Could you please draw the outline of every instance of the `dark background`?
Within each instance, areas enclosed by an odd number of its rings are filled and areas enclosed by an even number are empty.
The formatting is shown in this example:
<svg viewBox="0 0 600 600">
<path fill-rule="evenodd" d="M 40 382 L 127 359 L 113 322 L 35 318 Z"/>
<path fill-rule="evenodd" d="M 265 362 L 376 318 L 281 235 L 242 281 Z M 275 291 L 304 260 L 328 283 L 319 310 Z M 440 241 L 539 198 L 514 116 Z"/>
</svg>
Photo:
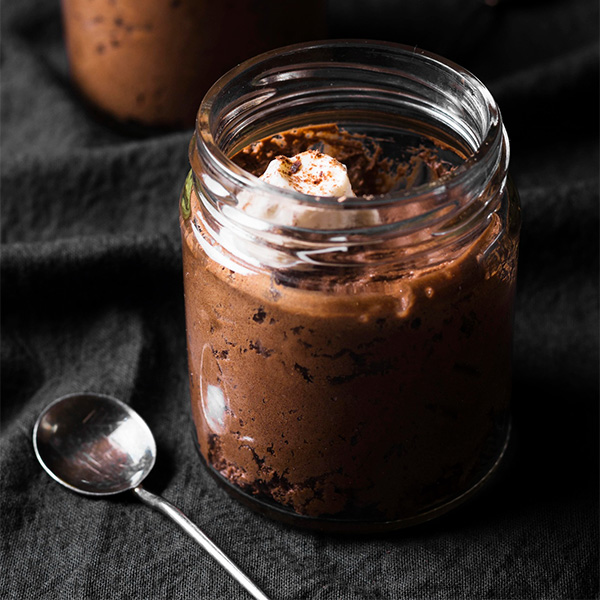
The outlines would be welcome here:
<svg viewBox="0 0 600 600">
<path fill-rule="evenodd" d="M 196 457 L 189 426 L 177 200 L 187 169 L 187 146 L 192 131 L 142 135 L 122 134 L 88 112 L 69 85 L 62 41 L 59 3 L 46 0 L 3 0 L 2 5 L 2 132 L 2 275 L 1 552 L 0 597 L 14 599 L 243 598 L 243 593 L 216 564 L 167 520 L 128 497 L 94 501 L 71 493 L 53 482 L 37 464 L 31 445 L 31 429 L 39 410 L 59 395 L 85 389 L 113 394 L 130 403 L 151 424 L 159 449 L 158 464 L 146 487 L 165 496 L 203 528 L 273 598 L 301 599 L 450 598 L 568 599 L 598 598 L 598 6 L 591 0 L 537 1 L 500 0 L 495 6 L 474 0 L 436 1 L 330 0 L 331 37 L 366 37 L 400 42 L 436 52 L 465 66 L 485 82 L 500 105 L 512 144 L 511 170 L 522 195 L 523 223 L 515 331 L 514 435 L 509 456 L 495 482 L 476 501 L 429 525 L 388 535 L 364 537 L 337 537 L 292 530 L 253 514 L 229 498 L 206 474 Z"/>
</svg>

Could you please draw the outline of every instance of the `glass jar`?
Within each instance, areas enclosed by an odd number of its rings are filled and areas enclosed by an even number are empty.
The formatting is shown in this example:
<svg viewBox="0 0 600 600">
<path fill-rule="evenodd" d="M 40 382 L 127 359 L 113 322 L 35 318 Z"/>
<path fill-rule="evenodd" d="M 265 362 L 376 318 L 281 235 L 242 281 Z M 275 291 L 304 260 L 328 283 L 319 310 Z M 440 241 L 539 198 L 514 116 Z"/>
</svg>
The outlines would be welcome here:
<svg viewBox="0 0 600 600">
<path fill-rule="evenodd" d="M 518 196 L 507 175 L 510 147 L 497 105 L 483 84 L 462 68 L 442 58 L 401 45 L 361 41 L 330 41 L 292 46 L 257 57 L 229 72 L 211 88 L 201 105 L 190 149 L 191 167 L 180 201 L 187 333 L 192 411 L 200 454 L 215 477 L 238 498 L 267 515 L 297 525 L 335 531 L 379 531 L 411 525 L 440 515 L 473 494 L 497 467 L 506 447 L 510 429 L 511 343 L 520 214 Z M 232 160 L 251 144 L 286 131 L 333 123 L 380 156 L 401 160 L 407 151 L 437 152 L 453 167 L 434 180 L 405 182 L 386 193 L 344 199 L 318 198 L 270 186 Z M 246 206 L 262 202 L 271 210 L 249 212 Z"/>
<path fill-rule="evenodd" d="M 62 11 L 66 45 L 72 80 L 82 95 L 91 105 L 120 122 L 136 125 L 159 127 L 192 127 L 200 101 L 212 83 L 228 69 L 245 59 L 283 44 L 322 36 L 325 28 L 325 5 L 322 0 L 307 0 L 306 9 L 295 14 L 293 28 L 289 28 L 289 7 L 284 3 L 268 0 L 264 2 L 248 2 L 244 0 L 232 0 L 228 2 L 211 2 L 200 0 L 62 0 Z"/>
</svg>

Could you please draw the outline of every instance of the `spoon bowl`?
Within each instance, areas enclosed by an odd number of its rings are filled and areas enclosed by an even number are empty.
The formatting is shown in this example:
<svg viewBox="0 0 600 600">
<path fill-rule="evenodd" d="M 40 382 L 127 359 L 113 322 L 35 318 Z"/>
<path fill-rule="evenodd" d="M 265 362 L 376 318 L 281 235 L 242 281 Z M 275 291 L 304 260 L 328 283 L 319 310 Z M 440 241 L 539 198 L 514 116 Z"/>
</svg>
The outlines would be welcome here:
<svg viewBox="0 0 600 600">
<path fill-rule="evenodd" d="M 144 489 L 140 484 L 154 467 L 156 456 L 156 444 L 151 431 L 143 419 L 130 407 L 116 398 L 96 393 L 78 393 L 61 397 L 46 407 L 37 419 L 33 429 L 33 444 L 35 453 L 41 465 L 53 479 L 73 491 L 90 496 L 107 496 L 130 491 L 147 505 L 167 516 L 214 558 L 221 566 L 257 600 L 269 600 L 267 596 L 191 521 L 178 509 L 166 500 Z"/>
<path fill-rule="evenodd" d="M 87 495 L 98 496 L 117 494 L 134 488 L 142 482 L 154 466 L 156 457 L 156 445 L 152 432 L 140 416 L 126 404 L 113 397 L 97 394 L 70 394 L 51 403 L 40 415 L 34 427 L 33 437 L 35 453 L 43 468 L 57 481 L 71 490 Z"/>
</svg>

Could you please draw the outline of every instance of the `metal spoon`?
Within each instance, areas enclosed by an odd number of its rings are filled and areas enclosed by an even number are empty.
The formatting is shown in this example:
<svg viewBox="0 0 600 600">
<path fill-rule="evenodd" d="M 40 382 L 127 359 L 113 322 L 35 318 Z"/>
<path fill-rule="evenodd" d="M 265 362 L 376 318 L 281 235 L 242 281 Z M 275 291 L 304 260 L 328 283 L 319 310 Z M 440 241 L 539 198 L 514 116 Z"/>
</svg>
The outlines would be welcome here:
<svg viewBox="0 0 600 600">
<path fill-rule="evenodd" d="M 180 511 L 166 500 L 142 488 L 141 483 L 154 467 L 156 455 L 156 444 L 151 431 L 143 419 L 129 406 L 110 396 L 88 393 L 79 393 L 61 397 L 49 405 L 38 417 L 33 430 L 33 445 L 38 460 L 50 476 L 69 489 L 90 496 L 107 496 L 130 490 L 143 502 L 162 513 L 174 521 L 215 559 L 257 600 L 269 600 L 267 596 L 192 522 Z"/>
</svg>

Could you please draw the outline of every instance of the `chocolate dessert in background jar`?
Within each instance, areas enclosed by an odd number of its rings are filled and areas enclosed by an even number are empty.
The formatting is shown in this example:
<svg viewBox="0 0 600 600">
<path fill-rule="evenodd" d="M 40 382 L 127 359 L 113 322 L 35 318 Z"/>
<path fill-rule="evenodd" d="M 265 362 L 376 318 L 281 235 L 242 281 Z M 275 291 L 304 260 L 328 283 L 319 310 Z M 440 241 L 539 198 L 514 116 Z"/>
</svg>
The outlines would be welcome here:
<svg viewBox="0 0 600 600">
<path fill-rule="evenodd" d="M 283 48 L 257 57 L 225 75 L 211 88 L 201 105 L 190 149 L 191 167 L 180 202 L 191 405 L 199 452 L 211 473 L 234 495 L 261 513 L 296 525 L 332 531 L 381 531 L 415 524 L 439 516 L 472 495 L 494 473 L 506 448 L 510 431 L 511 341 L 520 218 L 519 198 L 507 175 L 510 147 L 497 105 L 485 87 L 472 74 L 442 58 L 401 45 L 356 41 L 327 41 Z"/>
<path fill-rule="evenodd" d="M 64 33 L 72 80 L 83 97 L 94 107 L 123 123 L 164 128 L 192 127 L 202 97 L 213 82 L 227 70 L 253 55 L 287 43 L 323 37 L 325 32 L 325 3 L 321 0 L 309 0 L 302 5 L 307 9 L 294 14 L 294 27 L 289 27 L 289 8 L 287 4 L 273 0 L 258 2 L 235 0 L 228 2 L 210 2 L 202 0 L 62 0 Z"/>
</svg>

